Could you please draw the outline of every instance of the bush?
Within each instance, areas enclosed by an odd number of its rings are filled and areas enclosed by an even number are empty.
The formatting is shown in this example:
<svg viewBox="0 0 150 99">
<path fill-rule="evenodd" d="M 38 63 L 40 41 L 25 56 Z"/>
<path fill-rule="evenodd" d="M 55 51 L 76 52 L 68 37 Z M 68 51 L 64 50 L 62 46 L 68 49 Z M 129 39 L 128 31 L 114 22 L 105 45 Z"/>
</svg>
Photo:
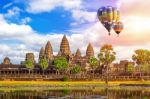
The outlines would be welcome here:
<svg viewBox="0 0 150 99">
<path fill-rule="evenodd" d="M 77 65 L 78 66 L 76 66 L 71 70 L 73 74 L 77 74 L 81 72 L 81 67 Z"/>
<path fill-rule="evenodd" d="M 68 76 L 64 76 L 62 79 L 62 81 L 69 81 L 69 77 Z"/>
</svg>

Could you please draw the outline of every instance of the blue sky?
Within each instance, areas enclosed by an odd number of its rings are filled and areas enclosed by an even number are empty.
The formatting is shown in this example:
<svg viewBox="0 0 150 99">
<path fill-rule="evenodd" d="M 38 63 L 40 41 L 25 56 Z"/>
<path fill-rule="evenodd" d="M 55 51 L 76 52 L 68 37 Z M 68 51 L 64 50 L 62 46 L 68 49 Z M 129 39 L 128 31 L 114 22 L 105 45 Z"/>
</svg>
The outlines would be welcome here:
<svg viewBox="0 0 150 99">
<path fill-rule="evenodd" d="M 144 48 L 148 49 L 150 44 L 149 41 L 149 25 L 142 26 L 137 23 L 146 24 L 150 24 L 148 9 L 144 9 L 144 7 L 149 7 L 149 3 L 138 0 L 133 1 L 129 0 L 0 0 L 0 49 L 0 62 L 6 56 L 10 57 L 13 63 L 18 63 L 24 60 L 25 56 L 25 53 L 29 52 L 33 52 L 35 55 L 37 61 L 40 48 L 45 45 L 48 40 L 50 41 L 53 47 L 54 52 L 55 56 L 59 50 L 59 46 L 62 38 L 65 33 L 69 41 L 72 53 L 75 53 L 76 49 L 80 48 L 83 56 L 85 55 L 86 47 L 90 41 L 94 47 L 95 55 L 99 52 L 100 46 L 106 43 L 112 44 L 117 52 L 118 52 L 117 56 L 117 60 L 124 59 L 131 59 L 131 54 L 132 56 L 134 50 L 138 48 Z M 103 6 L 107 6 L 110 5 L 116 7 L 120 10 L 121 14 L 121 19 L 124 23 L 125 27 L 119 38 L 113 31 L 111 36 L 106 35 L 108 34 L 106 30 L 99 21 L 97 17 L 97 11 L 99 7 Z M 144 30 L 144 34 L 140 33 Z M 123 54 L 123 52 L 127 54 Z M 145 12 L 142 11 L 145 10 Z"/>
<path fill-rule="evenodd" d="M 29 6 L 32 1 L 39 1 L 37 0 L 1 0 L 0 3 L 1 8 L 1 13 L 4 14 L 8 13 L 8 11 L 13 9 L 15 7 L 19 9 L 15 11 L 13 11 L 17 14 L 12 17 L 6 17 L 6 18 L 8 22 L 12 22 L 18 24 L 22 24 L 20 23 L 22 19 L 27 17 L 30 18 L 30 21 L 27 23 L 26 24 L 30 25 L 34 30 L 39 32 L 40 33 L 44 34 L 45 33 L 51 33 L 55 32 L 60 33 L 64 33 L 72 29 L 73 28 L 77 28 L 81 26 L 73 26 L 72 27 L 71 23 L 78 21 L 73 18 L 75 17 L 72 17 L 72 10 L 79 9 L 75 7 L 73 8 L 67 9 L 62 5 L 61 4 L 57 6 L 51 10 L 43 11 L 45 10 L 41 11 L 38 8 L 39 12 L 38 10 L 35 14 L 34 10 L 33 12 L 27 11 L 27 10 Z M 81 6 L 83 7 L 79 10 L 87 11 L 96 12 L 98 8 L 102 5 L 115 5 L 115 2 L 111 2 L 110 0 L 104 0 L 106 1 L 100 0 L 92 0 L 92 3 L 91 0 L 76 0 L 82 3 L 76 6 Z M 81 24 L 79 25 L 83 26 L 82 25 L 86 24 L 90 24 L 91 23 L 87 21 L 89 20 L 83 20 L 85 21 Z M 36 5 L 39 6 L 41 5 Z M 65 0 L 64 2 L 66 2 Z"/>
</svg>

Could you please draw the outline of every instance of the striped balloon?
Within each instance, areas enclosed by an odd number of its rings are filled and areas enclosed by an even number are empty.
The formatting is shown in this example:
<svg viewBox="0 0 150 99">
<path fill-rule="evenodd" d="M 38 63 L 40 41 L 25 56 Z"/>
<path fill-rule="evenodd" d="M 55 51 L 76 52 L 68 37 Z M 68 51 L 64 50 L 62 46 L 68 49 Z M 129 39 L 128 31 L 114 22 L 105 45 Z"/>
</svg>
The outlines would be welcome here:
<svg viewBox="0 0 150 99">
<path fill-rule="evenodd" d="M 119 35 L 120 33 L 123 29 L 123 23 L 121 22 L 116 22 L 113 27 L 114 31 Z"/>
<path fill-rule="evenodd" d="M 116 8 L 111 6 L 106 6 L 108 7 L 102 7 L 98 9 L 97 15 L 99 20 L 107 30 L 110 34 L 110 32 L 114 23 L 117 22 L 118 22 L 118 21 L 120 17 L 119 12 Z"/>
</svg>

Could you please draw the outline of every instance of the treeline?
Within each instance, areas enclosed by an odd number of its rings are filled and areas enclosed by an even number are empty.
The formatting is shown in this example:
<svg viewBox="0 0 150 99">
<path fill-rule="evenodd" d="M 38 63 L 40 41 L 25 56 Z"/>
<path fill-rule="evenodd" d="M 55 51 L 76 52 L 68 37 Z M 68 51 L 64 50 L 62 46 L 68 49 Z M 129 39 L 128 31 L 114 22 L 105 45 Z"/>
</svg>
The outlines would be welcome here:
<svg viewBox="0 0 150 99">
<path fill-rule="evenodd" d="M 94 72 L 98 67 L 103 66 L 104 69 L 105 67 L 105 72 L 106 76 L 108 74 L 108 70 L 113 61 L 115 61 L 116 57 L 116 53 L 113 48 L 113 46 L 109 44 L 106 44 L 101 47 L 100 52 L 97 56 L 98 57 L 90 57 L 89 61 L 88 62 L 88 63 L 91 68 L 91 70 L 93 73 L 94 75 Z M 132 56 L 132 61 L 136 63 L 136 65 L 140 67 L 141 72 L 147 72 L 148 70 L 148 69 L 150 62 L 150 50 L 141 49 L 137 49 Z M 70 64 L 66 58 L 61 56 L 56 58 L 55 58 L 53 62 L 53 64 L 57 72 L 58 75 L 61 71 L 62 72 L 66 73 L 67 71 L 71 71 L 71 73 L 76 74 L 80 73 L 81 71 L 82 70 L 80 65 L 79 64 L 75 64 L 75 66 L 71 66 L 71 67 L 69 66 Z M 49 64 L 48 60 L 44 58 L 40 60 L 39 64 L 43 71 L 44 74 L 44 70 L 46 70 L 48 68 Z M 24 65 L 30 70 L 32 70 L 34 67 L 34 62 L 30 60 L 26 60 L 28 61 L 25 61 Z M 129 73 L 133 73 L 135 68 L 135 65 L 133 64 L 128 64 L 128 66 L 127 70 Z"/>
</svg>

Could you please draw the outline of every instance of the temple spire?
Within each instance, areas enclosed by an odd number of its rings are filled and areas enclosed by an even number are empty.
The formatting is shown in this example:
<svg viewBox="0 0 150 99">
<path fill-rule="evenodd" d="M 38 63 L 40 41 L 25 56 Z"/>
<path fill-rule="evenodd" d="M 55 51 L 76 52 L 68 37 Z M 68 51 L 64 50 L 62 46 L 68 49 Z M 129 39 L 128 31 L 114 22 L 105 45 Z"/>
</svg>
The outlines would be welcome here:
<svg viewBox="0 0 150 99">
<path fill-rule="evenodd" d="M 70 55 L 71 52 L 70 49 L 69 43 L 67 39 L 66 35 L 64 35 L 61 42 L 60 49 L 61 54 L 66 56 Z"/>
<path fill-rule="evenodd" d="M 45 51 L 44 55 L 47 60 L 48 58 L 48 61 L 51 61 L 53 58 L 53 51 L 50 41 L 48 41 L 45 47 Z"/>
<path fill-rule="evenodd" d="M 76 52 L 76 56 L 75 54 L 76 57 L 81 57 L 81 53 L 79 47 Z"/>
<path fill-rule="evenodd" d="M 91 43 L 89 43 L 89 44 L 86 51 L 86 56 L 90 58 L 90 57 L 94 56 L 94 52 L 93 47 Z"/>
<path fill-rule="evenodd" d="M 39 61 L 44 58 L 44 55 L 45 51 L 43 47 L 41 47 L 39 55 Z"/>
</svg>

